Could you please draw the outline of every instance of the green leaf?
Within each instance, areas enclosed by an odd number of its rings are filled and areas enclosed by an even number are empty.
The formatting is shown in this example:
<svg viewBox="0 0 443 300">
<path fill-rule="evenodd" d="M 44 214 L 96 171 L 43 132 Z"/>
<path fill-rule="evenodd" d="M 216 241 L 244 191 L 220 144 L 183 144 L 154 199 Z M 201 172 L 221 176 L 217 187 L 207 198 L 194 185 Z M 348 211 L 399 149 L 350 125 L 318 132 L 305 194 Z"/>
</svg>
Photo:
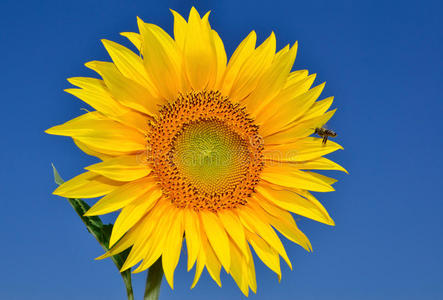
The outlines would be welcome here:
<svg viewBox="0 0 443 300">
<path fill-rule="evenodd" d="M 112 224 L 104 224 L 98 216 L 84 216 L 84 214 L 90 207 L 86 202 L 80 199 L 72 198 L 66 198 L 86 226 L 87 230 L 92 234 L 106 252 L 109 250 L 109 242 L 113 226 Z M 133 299 L 133 294 L 132 290 L 131 277 L 130 269 L 120 273 L 125 283 L 128 295 L 128 299 Z M 127 250 L 119 254 L 115 255 L 111 257 L 119 271 L 123 265 L 126 258 L 129 253 L 129 248 Z M 61 177 L 53 164 L 52 165 L 55 183 L 60 185 L 64 183 L 64 181 Z"/>
</svg>

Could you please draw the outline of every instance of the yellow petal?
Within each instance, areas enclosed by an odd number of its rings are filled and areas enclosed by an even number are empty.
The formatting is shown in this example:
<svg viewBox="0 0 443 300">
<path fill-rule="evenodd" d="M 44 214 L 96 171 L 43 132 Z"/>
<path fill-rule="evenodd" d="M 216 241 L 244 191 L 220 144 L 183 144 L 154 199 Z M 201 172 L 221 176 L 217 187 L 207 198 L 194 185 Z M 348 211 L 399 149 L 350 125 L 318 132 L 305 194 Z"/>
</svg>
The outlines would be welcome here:
<svg viewBox="0 0 443 300">
<path fill-rule="evenodd" d="M 281 241 L 275 232 L 270 225 L 260 218 L 256 211 L 255 211 L 248 206 L 245 206 L 237 210 L 238 213 L 242 222 L 249 225 L 249 227 L 253 229 L 253 231 L 266 241 L 269 245 L 277 251 L 287 263 L 290 268 L 293 268 Z"/>
<path fill-rule="evenodd" d="M 303 94 L 284 102 L 281 107 L 285 108 L 278 111 L 270 118 L 266 122 L 266 124 L 260 134 L 267 135 L 284 129 L 288 127 L 287 126 L 300 117 L 310 108 L 317 99 L 321 93 L 324 88 L 325 84 L 324 83 L 315 87 Z"/>
<path fill-rule="evenodd" d="M 145 225 L 144 226 L 145 221 L 143 218 L 139 223 L 128 231 L 113 247 L 104 254 L 94 259 L 99 260 L 104 259 L 112 256 L 122 252 L 129 248 L 130 247 L 135 243 L 135 241 L 141 237 L 140 233 L 142 229 Z"/>
<path fill-rule="evenodd" d="M 219 87 L 223 95 L 229 95 L 232 87 L 234 83 L 241 68 L 247 59 L 251 56 L 255 49 L 256 37 L 256 33 L 252 30 L 247 37 L 242 41 L 235 51 L 230 59 L 228 64 L 226 70 L 222 83 Z"/>
<path fill-rule="evenodd" d="M 217 62 L 214 42 L 211 29 L 207 20 L 202 20 L 194 7 L 192 7 L 190 12 L 183 53 L 183 62 L 185 71 L 192 88 L 197 91 L 205 89 L 210 82 L 215 83 L 215 77 L 217 73 Z"/>
<path fill-rule="evenodd" d="M 249 56 L 239 70 L 236 78 L 231 90 L 228 95 L 233 102 L 240 101 L 244 99 L 255 90 L 256 87 L 263 74 L 271 64 L 274 58 L 276 47 L 276 41 L 274 32 L 272 32 L 270 36 Z"/>
<path fill-rule="evenodd" d="M 187 270 L 190 270 L 194 264 L 196 260 L 201 247 L 200 231 L 199 224 L 198 216 L 194 210 L 190 209 L 185 209 L 184 216 L 184 221 L 186 240 L 188 255 L 188 261 Z"/>
<path fill-rule="evenodd" d="M 111 247 L 133 226 L 155 205 L 158 200 L 162 195 L 161 189 L 156 187 L 155 187 L 150 190 L 144 194 L 140 196 L 135 200 L 124 207 L 120 213 L 114 224 L 112 232 L 109 243 L 109 247 Z"/>
<path fill-rule="evenodd" d="M 154 263 L 156 262 L 165 250 L 166 241 L 171 228 L 171 226 L 176 218 L 179 211 L 175 206 L 171 204 L 167 209 L 168 213 L 163 215 L 162 217 L 158 219 L 157 226 L 153 232 L 147 243 L 149 245 L 148 250 L 145 254 L 143 261 L 138 268 L 133 271 L 133 273 L 138 273 L 143 271 L 150 267 Z"/>
<path fill-rule="evenodd" d="M 70 120 L 61 125 L 57 125 L 46 130 L 45 132 L 49 134 L 67 136 L 83 135 L 92 131 L 94 129 L 84 126 L 83 123 L 93 121 L 100 124 L 100 121 L 109 121 L 111 120 L 99 112 L 95 111 L 93 112 L 89 112 L 80 116 Z"/>
<path fill-rule="evenodd" d="M 261 178 L 271 183 L 292 188 L 296 188 L 303 189 L 320 192 L 324 192 L 335 191 L 330 185 L 319 179 L 311 175 L 307 172 L 298 170 L 290 164 L 277 163 L 277 164 L 271 167 L 265 167 L 261 175 Z"/>
<path fill-rule="evenodd" d="M 113 157 L 110 155 L 106 154 L 96 151 L 90 147 L 87 146 L 81 142 L 75 139 L 73 139 L 74 142 L 80 150 L 89 155 L 97 157 L 103 161 Z"/>
<path fill-rule="evenodd" d="M 248 296 L 249 290 L 249 286 L 253 292 L 256 293 L 257 287 L 255 269 L 254 261 L 252 255 L 249 245 L 247 245 L 247 250 L 246 255 L 240 251 L 240 249 L 233 243 L 231 243 L 231 253 L 233 254 L 231 257 L 231 268 L 230 273 L 233 278 L 245 296 Z M 274 251 L 278 260 L 278 254 Z"/>
<path fill-rule="evenodd" d="M 146 177 L 141 179 L 125 184 L 118 188 L 101 199 L 86 212 L 85 216 L 99 215 L 109 213 L 117 210 L 127 205 L 157 185 L 157 183 L 150 177 Z"/>
<path fill-rule="evenodd" d="M 228 273 L 230 268 L 230 261 L 229 240 L 227 234 L 218 218 L 214 213 L 206 211 L 201 211 L 199 214 L 201 218 L 201 222 L 211 245 L 213 248 L 218 258 Z"/>
<path fill-rule="evenodd" d="M 240 220 L 237 215 L 230 211 L 226 209 L 227 210 L 222 210 L 217 213 L 225 229 L 228 233 L 237 246 L 246 257 L 247 254 L 247 246 L 246 239 L 243 227 Z"/>
<path fill-rule="evenodd" d="M 103 149 L 95 148 L 95 147 L 91 145 L 87 145 L 80 141 L 74 138 L 73 139 L 74 141 L 77 146 L 84 152 L 89 155 L 93 155 L 98 157 L 99 158 L 104 161 L 104 160 L 117 156 L 125 155 L 128 153 L 116 151 L 108 149 Z"/>
<path fill-rule="evenodd" d="M 175 11 L 171 9 L 170 10 L 174 17 L 174 39 L 176 43 L 178 48 L 182 51 L 183 51 L 186 37 L 188 29 L 188 25 L 186 21 L 180 14 Z"/>
<path fill-rule="evenodd" d="M 315 159 L 327 154 L 343 148 L 343 147 L 336 143 L 330 140 L 328 140 L 326 144 L 322 144 L 322 138 L 306 137 L 307 138 L 300 139 L 292 143 L 287 144 L 275 145 L 265 145 L 264 156 L 266 160 L 280 161 L 291 162 L 302 162 Z"/>
<path fill-rule="evenodd" d="M 293 99 L 305 93 L 310 89 L 316 78 L 317 74 L 312 74 L 308 76 L 308 73 L 305 69 L 299 72 L 301 73 L 296 73 L 297 71 L 290 73 L 293 75 L 289 75 L 284 88 L 278 96 L 279 99 L 275 98 L 277 102 L 275 103 L 278 107 L 282 107 L 287 100 Z"/>
<path fill-rule="evenodd" d="M 141 49 L 141 44 L 142 40 L 140 34 L 132 32 L 122 32 L 121 35 L 124 36 L 129 39 L 132 44 L 139 50 Z"/>
<path fill-rule="evenodd" d="M 247 250 L 248 254 L 246 258 L 245 257 L 245 262 L 247 265 L 249 280 L 249 285 L 251 289 L 255 294 L 257 290 L 257 288 L 256 275 L 254 262 L 251 251 L 248 244 Z"/>
<path fill-rule="evenodd" d="M 118 115 L 119 111 L 127 109 L 112 98 L 103 80 L 94 78 L 84 77 L 73 77 L 67 79 L 69 83 L 76 86 L 82 89 L 66 89 L 65 91 L 77 97 L 98 111 L 102 112 L 106 115 Z"/>
<path fill-rule="evenodd" d="M 294 191 L 286 189 L 282 186 L 271 185 L 264 182 L 262 182 L 256 186 L 257 193 L 258 193 L 269 201 L 283 209 L 287 210 L 299 215 L 330 225 L 334 225 L 334 222 L 331 218 L 326 210 L 319 201 L 312 196 L 308 198 L 303 197 Z"/>
<path fill-rule="evenodd" d="M 111 133 L 112 128 L 111 126 L 102 131 L 97 131 L 94 135 L 90 135 L 76 136 L 77 139 L 85 144 L 89 147 L 93 147 L 99 151 L 105 153 L 110 153 L 118 151 L 122 154 L 130 154 L 137 153 L 145 149 L 145 145 L 140 142 L 141 138 L 137 136 L 138 140 L 130 140 L 130 135 L 132 132 L 126 135 L 127 132 L 123 131 L 117 131 L 118 129 L 113 133 Z"/>
<path fill-rule="evenodd" d="M 267 266 L 278 275 L 280 281 L 281 275 L 280 262 L 278 253 L 263 239 L 261 237 L 254 233 L 247 231 L 246 234 L 248 240 L 251 245 L 259 258 L 263 261 L 263 263 Z"/>
<path fill-rule="evenodd" d="M 231 243 L 231 247 L 230 249 L 232 254 L 231 259 L 232 259 L 231 264 L 231 268 L 230 273 L 240 289 L 246 297 L 248 297 L 249 289 L 249 277 L 247 265 L 245 261 L 245 258 L 240 250 L 236 246 L 235 244 Z"/>
<path fill-rule="evenodd" d="M 79 77 L 67 78 L 70 83 L 81 88 L 82 89 L 66 89 L 65 91 L 80 99 L 98 111 L 102 112 L 105 115 L 112 119 L 134 128 L 144 133 L 146 129 L 147 116 L 124 106 L 112 98 L 109 91 L 103 81 L 95 78 Z"/>
<path fill-rule="evenodd" d="M 265 126 L 272 125 L 267 122 L 267 120 L 273 117 L 276 113 L 285 108 L 283 104 L 289 100 L 301 95 L 309 90 L 315 78 L 316 74 L 311 75 L 307 77 L 308 73 L 306 70 L 302 70 L 302 72 L 297 73 L 297 71 L 291 73 L 296 73 L 296 74 L 289 75 L 284 87 L 270 102 L 270 105 L 267 105 L 266 109 L 260 110 L 257 114 L 256 118 L 256 122 L 263 127 Z"/>
<path fill-rule="evenodd" d="M 101 113 L 96 111 L 86 113 L 68 121 L 63 124 L 52 127 L 44 131 L 49 134 L 68 136 L 77 135 L 81 135 L 93 131 L 93 129 L 81 125 L 85 122 L 94 121 L 98 123 L 101 121 L 112 121 L 107 117 Z"/>
<path fill-rule="evenodd" d="M 109 119 L 97 112 L 91 112 L 73 119 L 61 125 L 55 126 L 45 131 L 46 133 L 55 135 L 70 136 L 76 139 L 89 147 L 90 146 L 100 152 L 108 150 L 115 151 L 122 153 L 132 153 L 142 151 L 146 149 L 145 136 L 140 132 Z"/>
<path fill-rule="evenodd" d="M 205 265 L 205 260 L 204 251 L 200 251 L 198 255 L 195 274 L 193 282 L 191 286 L 191 289 L 193 289 L 199 280 L 200 278 Z"/>
<path fill-rule="evenodd" d="M 183 241 L 183 210 L 179 209 L 176 216 L 167 235 L 165 245 L 162 256 L 162 264 L 166 279 L 172 290 L 173 288 L 173 278 L 174 272 L 179 260 L 182 245 Z"/>
<path fill-rule="evenodd" d="M 120 187 L 123 183 L 109 179 L 91 172 L 85 172 L 67 181 L 58 187 L 52 194 L 68 198 L 93 198 L 102 196 L 107 194 L 111 192 Z"/>
<path fill-rule="evenodd" d="M 286 89 L 297 84 L 308 76 L 309 74 L 308 70 L 297 70 L 292 72 L 288 75 L 288 76 L 284 89 Z"/>
<path fill-rule="evenodd" d="M 136 82 L 146 88 L 150 91 L 152 95 L 157 96 L 158 94 L 153 84 L 149 78 L 147 73 L 144 67 L 143 60 L 137 55 L 125 47 L 121 45 L 111 41 L 103 39 L 102 42 L 112 59 L 115 65 L 122 75 Z"/>
<path fill-rule="evenodd" d="M 217 68 L 217 74 L 215 84 L 214 83 L 215 90 L 220 90 L 224 74 L 226 69 L 227 63 L 227 57 L 224 45 L 222 39 L 221 39 L 216 31 L 212 30 L 212 34 L 213 36 L 216 54 L 217 65 L 216 70 Z"/>
<path fill-rule="evenodd" d="M 305 249 L 306 251 L 310 252 L 312 251 L 312 247 L 309 241 L 309 240 L 303 232 L 299 230 L 295 223 L 289 223 L 277 217 L 271 219 L 271 223 L 273 227 L 277 230 L 284 236 L 291 241 L 299 245 Z"/>
<path fill-rule="evenodd" d="M 169 201 L 163 201 L 159 200 L 153 208 L 122 237 L 110 250 L 96 259 L 101 259 L 109 257 L 122 252 L 135 244 L 125 262 L 125 266 L 131 267 L 141 260 L 143 252 L 140 246 L 148 243 L 144 242 L 149 239 L 153 230 L 155 229 L 159 219 L 167 208 L 171 205 Z"/>
<path fill-rule="evenodd" d="M 334 98 L 335 97 L 329 97 L 325 99 L 315 102 L 313 106 L 307 111 L 304 117 L 299 121 L 310 119 L 321 116 L 322 115 L 329 109 L 333 102 Z"/>
<path fill-rule="evenodd" d="M 109 62 L 92 61 L 84 64 L 89 68 L 97 72 L 103 79 L 113 97 L 122 104 L 140 112 L 150 115 L 155 115 L 158 111 L 159 106 L 164 104 L 164 101 L 152 93 L 152 91 L 138 83 L 122 75 L 122 73 L 118 70 L 114 64 Z"/>
<path fill-rule="evenodd" d="M 320 170 L 335 170 L 342 171 L 348 174 L 347 170 L 338 164 L 328 159 L 323 157 L 320 157 L 315 159 L 307 161 L 295 162 L 289 162 L 295 167 L 296 167 L 301 170 L 317 169 Z M 286 162 L 284 159 L 280 161 L 282 162 Z"/>
<path fill-rule="evenodd" d="M 248 112 L 255 116 L 256 116 L 259 111 L 267 107 L 270 101 L 281 91 L 284 86 L 295 59 L 297 51 L 297 43 L 295 43 L 293 47 L 287 52 L 275 58 L 272 64 L 264 73 L 258 82 L 257 87 L 252 92 L 244 101 Z"/>
<path fill-rule="evenodd" d="M 112 179 L 122 181 L 131 181 L 147 176 L 151 171 L 146 159 L 146 155 L 138 154 L 137 155 L 121 156 L 109 159 L 103 162 L 88 166 L 85 169 Z"/>
<path fill-rule="evenodd" d="M 147 254 L 152 248 L 153 244 L 148 241 L 141 230 L 138 235 L 133 238 L 133 244 L 130 250 L 129 254 L 125 260 L 123 265 L 120 270 L 121 273 L 136 265 L 145 258 Z M 116 247 L 120 245 L 118 242 Z M 122 239 L 123 239 L 127 236 L 125 235 Z M 149 235 L 150 238 L 153 235 Z M 143 226 L 146 227 L 146 224 Z"/>
<path fill-rule="evenodd" d="M 329 185 L 331 185 L 337 182 L 337 180 L 333 178 L 316 173 L 315 172 L 305 171 L 304 173 L 308 174 Z"/>
<path fill-rule="evenodd" d="M 285 55 L 287 54 L 290 48 L 290 44 L 288 44 L 276 53 L 275 54 L 273 63 L 274 63 L 279 60 Z M 289 76 L 284 76 L 287 77 Z M 286 77 L 285 80 L 286 82 Z"/>
<path fill-rule="evenodd" d="M 119 247 L 121 242 L 120 241 L 124 240 L 128 234 L 132 234 L 133 229 L 137 230 L 137 235 L 133 239 L 133 244 L 132 248 L 121 269 L 123 271 L 134 266 L 143 259 L 146 259 L 149 253 L 154 245 L 151 241 L 154 239 L 153 232 L 163 229 L 158 227 L 160 220 L 164 219 L 164 213 L 170 209 L 171 205 L 170 201 L 164 201 L 163 202 L 161 198 L 152 209 L 127 233 L 112 249 Z"/>
<path fill-rule="evenodd" d="M 264 220 L 268 219 L 271 225 L 288 239 L 297 244 L 303 247 L 305 250 L 310 251 L 312 250 L 311 244 L 305 234 L 299 230 L 291 214 L 286 211 L 281 209 L 269 202 L 262 196 L 259 194 L 254 197 L 248 200 L 248 204 L 257 212 L 262 216 Z"/>
<path fill-rule="evenodd" d="M 161 28 L 153 24 L 148 24 L 139 19 L 138 20 L 138 24 L 141 36 L 142 36 L 142 51 L 145 67 L 158 90 L 160 94 L 163 98 L 171 101 L 175 99 L 181 89 L 180 90 L 181 76 L 181 59 L 173 39 Z"/>
<path fill-rule="evenodd" d="M 141 231 L 138 235 L 134 237 L 132 242 L 133 244 L 131 249 L 130 250 L 129 254 L 125 260 L 123 265 L 120 270 L 120 272 L 123 272 L 134 266 L 139 263 L 142 259 L 144 259 L 147 252 L 152 248 L 152 244 L 148 242 L 142 244 L 141 240 L 145 240 L 145 236 L 143 235 Z M 126 234 L 123 238 L 123 240 L 126 236 Z M 116 245 L 119 246 L 119 243 Z"/>
<path fill-rule="evenodd" d="M 315 128 L 323 126 L 334 114 L 336 110 L 334 109 L 318 117 L 294 123 L 292 126 L 284 130 L 265 137 L 265 144 L 282 144 L 289 143 L 301 138 L 306 137 L 314 133 Z"/>
<path fill-rule="evenodd" d="M 207 234 L 203 233 L 202 236 L 201 240 L 202 246 L 200 254 L 201 253 L 205 252 L 205 264 L 209 274 L 217 284 L 217 285 L 221 287 L 220 273 L 221 269 L 221 264 L 215 253 L 214 249 L 213 249 L 205 236 Z"/>
</svg>

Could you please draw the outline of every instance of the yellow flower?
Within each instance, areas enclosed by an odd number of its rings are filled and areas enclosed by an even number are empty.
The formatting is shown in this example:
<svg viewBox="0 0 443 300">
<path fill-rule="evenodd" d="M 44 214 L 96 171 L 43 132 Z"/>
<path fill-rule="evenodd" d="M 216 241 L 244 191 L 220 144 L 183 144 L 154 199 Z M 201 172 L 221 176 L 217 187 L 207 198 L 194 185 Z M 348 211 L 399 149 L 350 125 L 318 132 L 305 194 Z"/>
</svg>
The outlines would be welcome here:
<svg viewBox="0 0 443 300">
<path fill-rule="evenodd" d="M 333 101 L 332 97 L 316 102 L 325 84 L 310 88 L 316 78 L 305 70 L 291 71 L 296 56 L 297 44 L 285 47 L 276 53 L 276 40 L 273 32 L 258 48 L 254 30 L 242 41 L 228 62 L 223 43 L 216 31 L 212 30 L 208 21 L 209 12 L 201 18 L 193 7 L 187 21 L 174 10 L 174 39 L 157 26 L 138 19 L 139 33 L 122 33 L 140 51 L 139 55 L 114 42 L 102 40 L 113 62 L 92 61 L 85 65 L 99 74 L 102 79 L 75 77 L 67 80 L 78 88 L 65 90 L 97 109 L 46 131 L 50 134 L 70 136 L 81 150 L 103 160 L 86 168 L 86 172 L 68 181 L 55 190 L 54 194 L 74 198 L 92 198 L 104 196 L 87 212 L 88 216 L 106 214 L 121 209 L 110 238 L 111 249 L 100 258 L 108 257 L 132 247 L 122 271 L 140 263 L 135 272 L 146 270 L 161 257 L 166 279 L 173 289 L 173 273 L 178 263 L 184 237 L 186 241 L 189 271 L 196 263 L 195 286 L 205 266 L 213 279 L 220 285 L 221 266 L 231 275 L 245 295 L 257 288 L 251 246 L 262 261 L 281 278 L 280 255 L 292 267 L 283 245 L 274 229 L 290 240 L 311 251 L 310 241 L 297 227 L 291 212 L 330 225 L 335 224 L 326 210 L 308 191 L 325 192 L 333 191 L 334 179 L 305 170 L 346 170 L 322 156 L 342 147 L 332 141 L 322 144 L 322 139 L 310 136 L 333 116 L 334 110 L 327 112 Z"/>
</svg>

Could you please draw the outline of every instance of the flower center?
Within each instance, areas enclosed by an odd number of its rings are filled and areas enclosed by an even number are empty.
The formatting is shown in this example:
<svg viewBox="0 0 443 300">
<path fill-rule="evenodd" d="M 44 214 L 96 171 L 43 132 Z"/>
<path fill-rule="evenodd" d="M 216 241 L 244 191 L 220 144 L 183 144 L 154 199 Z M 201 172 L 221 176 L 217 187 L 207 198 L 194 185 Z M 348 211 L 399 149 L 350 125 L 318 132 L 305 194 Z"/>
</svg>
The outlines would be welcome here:
<svg viewBox="0 0 443 300">
<path fill-rule="evenodd" d="M 244 108 L 237 104 L 233 104 L 218 92 L 193 92 L 179 96 L 177 100 L 162 107 L 157 118 L 151 122 L 147 136 L 148 140 L 149 159 L 158 178 L 164 194 L 178 207 L 189 207 L 196 210 L 205 209 L 213 211 L 226 208 L 234 208 L 245 204 L 259 181 L 259 176 L 263 166 L 262 144 L 258 134 L 258 128 L 247 115 Z"/>
<path fill-rule="evenodd" d="M 249 161 L 249 153 L 247 144 L 241 137 L 222 122 L 215 120 L 210 120 L 206 121 L 197 121 L 184 126 L 183 130 L 177 137 L 174 143 L 174 150 L 172 159 L 180 173 L 201 192 L 211 194 L 232 191 L 238 183 L 248 171 Z"/>
</svg>

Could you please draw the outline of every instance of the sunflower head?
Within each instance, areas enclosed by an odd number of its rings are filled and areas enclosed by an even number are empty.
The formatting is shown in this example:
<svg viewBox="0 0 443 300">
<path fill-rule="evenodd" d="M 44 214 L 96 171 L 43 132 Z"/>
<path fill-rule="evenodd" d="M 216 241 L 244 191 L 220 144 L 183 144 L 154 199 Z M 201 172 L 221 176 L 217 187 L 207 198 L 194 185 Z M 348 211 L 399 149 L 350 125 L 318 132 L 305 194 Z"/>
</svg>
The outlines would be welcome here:
<svg viewBox="0 0 443 300">
<path fill-rule="evenodd" d="M 220 285 L 220 272 L 222 267 L 231 275 L 245 295 L 257 288 L 251 247 L 264 263 L 281 277 L 280 256 L 292 267 L 277 232 L 310 251 L 310 240 L 298 229 L 291 212 L 330 225 L 334 224 L 326 210 L 309 191 L 330 192 L 335 180 L 311 171 L 315 169 L 346 171 L 340 166 L 322 156 L 342 147 L 332 141 L 322 144 L 322 139 L 310 136 L 333 116 L 335 110 L 327 111 L 332 103 L 332 97 L 317 101 L 325 84 L 311 87 L 316 77 L 305 70 L 292 71 L 298 43 L 276 51 L 276 41 L 273 33 L 260 45 L 256 47 L 256 35 L 253 31 L 243 40 L 228 61 L 222 40 L 209 24 L 209 12 L 202 17 L 192 8 L 187 21 L 174 10 L 174 39 L 157 26 L 138 19 L 139 33 L 122 32 L 140 52 L 136 53 L 114 42 L 102 40 L 113 62 L 91 61 L 85 65 L 97 72 L 101 78 L 74 77 L 67 80 L 77 87 L 65 90 L 96 109 L 61 125 L 50 128 L 46 133 L 70 136 L 81 150 L 100 159 L 99 163 L 86 167 L 87 171 L 61 185 L 54 193 L 61 196 L 75 198 L 89 198 L 102 197 L 86 214 L 92 216 L 120 210 L 110 238 L 111 249 L 100 258 L 108 257 L 131 248 L 122 270 L 137 266 L 134 272 L 144 271 L 161 257 L 166 279 L 172 288 L 174 271 L 178 263 L 184 238 L 186 242 L 189 270 L 196 264 L 194 287 L 205 267 L 213 279 Z"/>
</svg>

